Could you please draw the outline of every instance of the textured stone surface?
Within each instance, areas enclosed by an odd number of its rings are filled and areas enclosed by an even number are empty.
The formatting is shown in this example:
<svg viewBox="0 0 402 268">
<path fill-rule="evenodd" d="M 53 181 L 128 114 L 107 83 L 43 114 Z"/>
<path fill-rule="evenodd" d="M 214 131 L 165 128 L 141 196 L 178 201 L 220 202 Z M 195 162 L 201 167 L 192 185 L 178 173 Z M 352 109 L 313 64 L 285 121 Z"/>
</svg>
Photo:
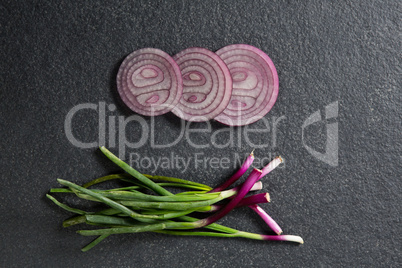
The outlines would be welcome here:
<svg viewBox="0 0 402 268">
<path fill-rule="evenodd" d="M 6 1 L 0 5 L 0 29 L 2 46 L 0 104 L 0 223 L 0 266 L 129 267 L 264 267 L 370 266 L 396 267 L 401 265 L 401 200 L 401 57 L 401 5 L 399 1 L 118 1 L 114 5 L 109 1 L 74 3 L 70 1 Z M 143 158 L 171 157 L 172 153 L 187 160 L 202 157 L 229 158 L 229 165 L 221 168 L 196 166 L 194 161 L 187 169 L 158 167 L 156 173 L 184 177 L 214 185 L 232 173 L 236 157 L 243 158 L 256 146 L 255 154 L 259 157 L 271 157 L 281 153 L 287 163 L 264 180 L 266 190 L 271 193 L 272 202 L 264 206 L 283 228 L 285 233 L 301 235 L 305 241 L 303 246 L 235 239 L 170 237 L 154 234 L 143 234 L 111 237 L 84 255 L 79 249 L 91 240 L 74 233 L 77 228 L 62 229 L 60 222 L 71 215 L 54 206 L 44 197 L 50 187 L 57 187 L 57 177 L 80 182 L 119 170 L 94 149 L 79 149 L 68 141 L 64 129 L 65 117 L 74 106 L 84 103 L 116 105 L 116 111 L 106 110 L 106 116 L 127 118 L 133 114 L 119 100 L 115 86 L 115 76 L 120 63 L 131 51 L 145 47 L 157 47 L 172 55 L 187 47 L 198 46 L 214 50 L 233 43 L 246 43 L 260 48 L 270 56 L 277 68 L 280 82 L 279 98 L 271 112 L 265 117 L 270 126 L 266 132 L 241 134 L 231 146 L 220 148 L 212 143 L 211 135 L 226 128 L 213 122 L 210 133 L 191 134 L 192 141 L 209 147 L 196 149 L 184 137 L 170 148 L 152 148 L 148 135 L 144 145 L 137 149 L 126 148 L 126 159 L 134 152 Z M 312 156 L 302 143 L 302 123 L 317 110 L 324 119 L 326 106 L 338 101 L 338 117 L 305 127 L 304 142 L 316 151 L 325 152 L 326 124 L 338 123 L 338 166 L 331 166 Z M 80 141 L 89 142 L 98 140 L 98 116 L 96 110 L 86 110 L 77 114 L 73 121 L 73 133 Z M 168 143 L 175 140 L 180 134 L 180 123 L 171 113 L 155 118 L 155 141 Z M 267 231 L 262 222 L 248 210 L 238 210 L 229 215 L 221 222 L 240 229 L 261 232 Z M 137 124 L 129 124 L 126 129 L 127 139 L 135 143 L 143 134 Z M 216 134 L 216 144 L 225 144 L 229 132 Z M 248 128 L 265 128 L 265 121 L 260 121 Z M 195 128 L 205 128 L 206 124 L 191 124 Z M 245 128 L 236 128 L 234 133 L 242 133 Z M 146 125 L 151 126 L 151 119 L 145 118 Z M 331 133 L 329 140 L 337 138 Z"/>
</svg>

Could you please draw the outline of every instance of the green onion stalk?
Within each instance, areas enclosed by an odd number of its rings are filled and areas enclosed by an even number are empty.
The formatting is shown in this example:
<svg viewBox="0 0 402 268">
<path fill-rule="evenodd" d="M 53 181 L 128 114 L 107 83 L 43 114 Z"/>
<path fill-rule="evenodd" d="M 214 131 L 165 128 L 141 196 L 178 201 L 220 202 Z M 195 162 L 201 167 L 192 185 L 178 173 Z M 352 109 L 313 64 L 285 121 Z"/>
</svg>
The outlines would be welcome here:
<svg viewBox="0 0 402 268">
<path fill-rule="evenodd" d="M 233 183 L 241 177 L 246 171 L 254 160 L 253 152 L 247 158 L 238 171 L 226 182 L 210 191 L 211 192 L 215 192 L 224 190 Z M 279 235 L 283 232 L 281 228 L 271 216 L 258 205 L 258 203 L 250 204 L 249 207 L 261 217 L 266 223 L 275 233 Z M 283 160 L 281 157 L 277 157 L 266 166 L 262 170 L 261 178 L 268 174 L 283 162 Z"/>
<path fill-rule="evenodd" d="M 215 222 L 223 217 L 231 211 L 241 200 L 248 192 L 259 178 L 261 174 L 261 170 L 254 169 L 242 186 L 235 197 L 226 205 L 222 209 L 218 211 L 214 214 L 206 218 L 191 222 L 180 222 L 168 221 L 157 223 L 145 225 L 140 225 L 128 227 L 121 227 L 105 229 L 91 230 L 83 230 L 77 231 L 83 235 L 105 235 L 127 233 L 131 233 L 153 231 L 167 229 L 194 229 L 203 227 L 211 224 Z M 118 209 L 118 207 L 110 200 L 103 198 L 102 201 L 109 205 Z M 66 183 L 65 181 L 60 181 L 65 185 L 71 187 L 78 187 L 70 183 Z M 138 215 L 131 213 L 127 215 L 136 219 L 137 219 Z M 90 193 L 96 198 L 97 193 Z M 120 210 L 124 213 L 126 213 L 126 210 Z M 98 196 L 99 198 L 102 196 Z"/>
<path fill-rule="evenodd" d="M 275 233 L 279 235 L 283 232 L 281 228 L 273 218 L 264 210 L 257 204 L 253 204 L 249 206 L 249 207 L 261 217 L 266 223 Z M 283 159 L 279 156 L 272 161 L 266 166 L 262 169 L 262 171 L 261 178 L 268 174 L 283 162 Z"/>
<path fill-rule="evenodd" d="M 240 168 L 240 169 L 221 185 L 211 190 L 211 192 L 219 192 L 226 189 L 239 179 L 247 170 L 250 167 L 254 160 L 254 155 L 252 151 L 248 157 L 247 157 L 245 161 Z"/>
<path fill-rule="evenodd" d="M 269 194 L 258 194 L 245 197 L 250 191 L 262 188 L 260 179 L 274 169 L 282 162 L 282 158 L 277 158 L 261 170 L 253 169 L 243 184 L 232 189 L 225 189 L 244 174 L 253 161 L 254 157 L 252 152 L 239 171 L 234 174 L 227 182 L 214 189 L 206 185 L 177 178 L 142 174 L 121 160 L 104 147 L 100 147 L 101 151 L 113 162 L 124 170 L 128 174 L 115 174 L 102 177 L 80 186 L 66 180 L 58 179 L 58 182 L 69 188 L 57 188 L 51 189 L 50 193 L 73 193 L 82 198 L 104 203 L 110 208 L 95 212 L 89 212 L 70 207 L 60 202 L 50 195 L 46 196 L 57 205 L 68 211 L 78 215 L 63 222 L 64 227 L 82 223 L 106 228 L 90 230 L 79 230 L 78 233 L 85 236 L 99 236 L 81 250 L 86 251 L 94 247 L 109 235 L 116 234 L 146 232 L 154 232 L 172 235 L 193 236 L 238 237 L 261 240 L 303 242 L 299 236 L 285 235 L 267 235 L 244 232 L 215 223 L 235 208 L 241 206 L 249 206 L 268 222 L 273 230 L 277 233 L 281 231 L 279 226 L 274 226 L 274 221 L 257 204 L 269 202 Z M 133 186 L 123 187 L 107 190 L 87 189 L 99 183 L 115 179 L 131 182 Z M 164 187 L 175 187 L 191 189 L 191 191 L 174 194 Z M 210 216 L 200 219 L 189 216 L 192 212 L 211 212 Z M 158 195 L 146 194 L 140 191 L 147 188 Z M 226 204 L 218 204 L 216 203 L 227 200 Z"/>
</svg>

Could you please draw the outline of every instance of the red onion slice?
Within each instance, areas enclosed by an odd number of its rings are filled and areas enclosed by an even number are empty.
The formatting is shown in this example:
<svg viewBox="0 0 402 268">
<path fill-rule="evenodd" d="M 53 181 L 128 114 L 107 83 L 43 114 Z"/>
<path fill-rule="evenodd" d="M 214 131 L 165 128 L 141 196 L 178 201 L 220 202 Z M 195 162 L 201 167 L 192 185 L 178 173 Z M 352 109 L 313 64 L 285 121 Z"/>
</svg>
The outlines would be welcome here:
<svg viewBox="0 0 402 268">
<path fill-rule="evenodd" d="M 166 53 L 158 49 L 150 48 L 145 48 L 133 52 L 125 58 L 119 69 L 117 76 L 117 89 L 123 101 L 129 108 L 137 113 L 148 116 L 154 116 L 163 114 L 169 112 L 176 106 L 180 99 L 182 94 L 182 78 L 180 70 L 178 66 L 173 59 Z"/>
<path fill-rule="evenodd" d="M 217 51 L 216 54 L 221 57 L 228 67 L 232 76 L 233 84 L 233 88 L 231 100 L 225 110 L 214 119 L 224 124 L 232 126 L 240 126 L 250 124 L 262 118 L 270 111 L 277 99 L 279 84 L 276 69 L 271 59 L 261 50 L 252 46 L 243 44 L 236 44 L 227 46 Z"/>
<path fill-rule="evenodd" d="M 232 81 L 229 70 L 221 58 L 214 53 L 206 49 L 194 47 L 183 50 L 173 57 L 176 62 L 179 66 L 183 77 L 183 93 L 179 102 L 172 112 L 179 117 L 185 120 L 197 122 L 206 121 L 212 119 L 221 113 L 225 109 L 229 102 L 232 90 Z"/>
</svg>

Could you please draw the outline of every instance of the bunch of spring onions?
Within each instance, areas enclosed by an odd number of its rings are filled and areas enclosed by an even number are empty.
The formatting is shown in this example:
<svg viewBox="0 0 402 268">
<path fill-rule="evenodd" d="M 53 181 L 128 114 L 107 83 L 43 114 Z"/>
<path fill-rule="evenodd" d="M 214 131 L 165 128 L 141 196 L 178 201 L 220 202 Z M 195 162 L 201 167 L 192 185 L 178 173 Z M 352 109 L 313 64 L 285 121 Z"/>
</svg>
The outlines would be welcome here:
<svg viewBox="0 0 402 268">
<path fill-rule="evenodd" d="M 109 175 L 93 180 L 81 186 L 65 180 L 58 179 L 59 183 L 68 188 L 54 188 L 49 191 L 53 193 L 72 193 L 80 198 L 102 203 L 107 206 L 102 210 L 95 212 L 89 212 L 67 206 L 48 194 L 47 197 L 60 207 L 77 215 L 64 221 L 62 226 L 66 227 L 83 223 L 93 226 L 103 227 L 89 230 L 79 230 L 78 233 L 84 236 L 96 236 L 98 237 L 81 250 L 86 252 L 110 235 L 117 234 L 145 232 L 154 232 L 173 235 L 192 236 L 239 237 L 260 240 L 290 241 L 299 243 L 303 243 L 302 237 L 291 235 L 281 235 L 282 231 L 276 222 L 258 205 L 269 201 L 269 195 L 265 193 L 246 196 L 249 192 L 262 189 L 260 179 L 278 166 L 282 161 L 281 157 L 276 158 L 261 170 L 253 169 L 247 178 L 240 186 L 227 189 L 245 173 L 252 163 L 254 158 L 252 152 L 247 158 L 239 170 L 223 184 L 213 189 L 206 185 L 186 180 L 170 177 L 146 175 L 140 173 L 118 158 L 103 146 L 100 150 L 113 162 L 123 169 L 127 173 Z M 241 206 L 247 206 L 257 213 L 277 235 L 266 235 L 241 231 L 215 223 L 235 208 Z M 130 186 L 112 189 L 92 189 L 95 184 L 115 179 L 128 182 Z M 170 187 L 184 190 L 175 194 L 165 189 Z M 206 216 L 200 219 L 192 216 L 197 212 L 203 212 Z"/>
</svg>

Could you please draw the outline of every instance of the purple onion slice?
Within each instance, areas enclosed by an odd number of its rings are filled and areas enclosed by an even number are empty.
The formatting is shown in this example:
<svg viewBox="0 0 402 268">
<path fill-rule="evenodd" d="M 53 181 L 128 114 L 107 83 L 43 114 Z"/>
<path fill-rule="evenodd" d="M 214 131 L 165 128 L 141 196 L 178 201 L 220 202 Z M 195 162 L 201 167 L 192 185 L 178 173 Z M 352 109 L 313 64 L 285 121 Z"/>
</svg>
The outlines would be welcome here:
<svg viewBox="0 0 402 268">
<path fill-rule="evenodd" d="M 206 49 L 194 47 L 183 50 L 173 57 L 176 62 L 179 66 L 183 77 L 183 93 L 178 105 L 174 108 L 172 112 L 179 117 L 185 120 L 198 122 L 205 121 L 212 119 L 221 113 L 225 109 L 229 102 L 232 91 L 232 81 L 229 70 L 221 58 L 214 53 Z"/>
<path fill-rule="evenodd" d="M 243 44 L 236 44 L 227 46 L 217 51 L 216 54 L 221 57 L 228 67 L 232 76 L 233 84 L 233 88 L 231 100 L 225 110 L 214 119 L 229 126 L 240 126 L 250 124 L 262 118 L 270 111 L 277 99 L 279 85 L 277 71 L 271 59 L 261 50 L 252 46 Z"/>
<path fill-rule="evenodd" d="M 147 116 L 155 116 L 167 113 L 175 107 L 181 98 L 182 90 L 182 78 L 179 67 L 169 55 L 161 50 L 153 48 L 145 48 L 133 52 L 125 58 L 119 69 L 117 76 L 117 89 L 123 101 L 129 108 L 137 113 Z"/>
</svg>

